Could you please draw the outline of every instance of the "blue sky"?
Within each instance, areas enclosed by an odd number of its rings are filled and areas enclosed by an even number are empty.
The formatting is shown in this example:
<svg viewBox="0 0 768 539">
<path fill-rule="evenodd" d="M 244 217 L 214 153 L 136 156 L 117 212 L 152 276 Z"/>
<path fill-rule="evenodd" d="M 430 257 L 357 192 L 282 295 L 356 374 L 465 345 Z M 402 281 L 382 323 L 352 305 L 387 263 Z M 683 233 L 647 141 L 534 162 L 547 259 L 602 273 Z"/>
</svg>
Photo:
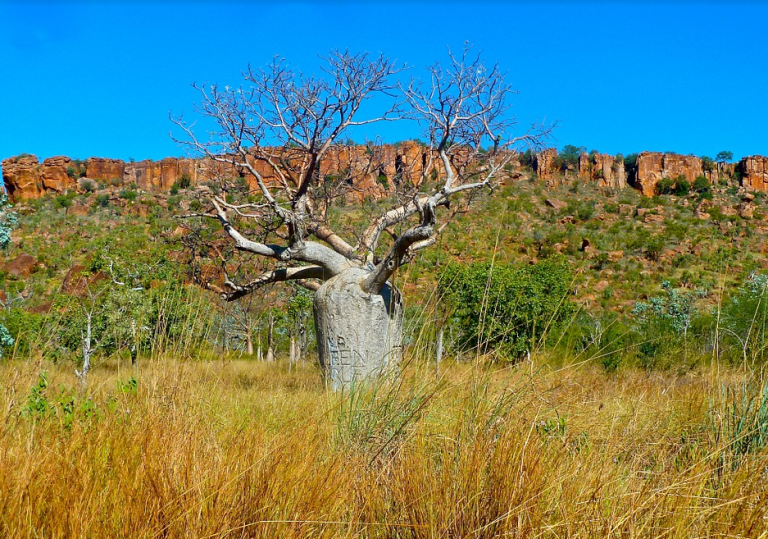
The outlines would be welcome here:
<svg viewBox="0 0 768 539">
<path fill-rule="evenodd" d="M 498 62 L 520 94 L 514 97 L 514 111 L 522 126 L 535 121 L 559 122 L 552 145 L 572 144 L 613 154 L 653 150 L 712 156 L 725 149 L 736 156 L 768 153 L 768 2 L 681 3 L 543 2 L 237 2 L 27 2 L 0 0 L 0 159 L 24 152 L 44 157 L 54 156 L 153 159 L 186 154 L 170 138 L 169 112 L 191 114 L 196 97 L 191 82 L 215 82 L 237 86 L 247 65 L 262 66 L 278 54 L 304 72 L 317 72 L 320 55 L 334 48 L 381 53 L 412 66 L 413 76 L 432 63 L 445 60 L 447 47 L 459 51 L 467 39 L 491 62 Z M 386 125 L 372 130 L 390 141 L 418 136 L 415 127 Z"/>
</svg>

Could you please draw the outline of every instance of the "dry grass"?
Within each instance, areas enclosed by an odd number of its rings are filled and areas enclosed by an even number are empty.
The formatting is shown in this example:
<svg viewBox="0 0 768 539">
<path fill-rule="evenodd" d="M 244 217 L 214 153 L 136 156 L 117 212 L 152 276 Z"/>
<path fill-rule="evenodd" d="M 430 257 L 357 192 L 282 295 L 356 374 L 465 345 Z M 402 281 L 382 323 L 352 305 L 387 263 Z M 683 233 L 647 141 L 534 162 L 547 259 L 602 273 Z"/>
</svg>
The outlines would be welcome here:
<svg viewBox="0 0 768 539">
<path fill-rule="evenodd" d="M 626 371 L 610 377 L 588 366 L 555 370 L 546 366 L 492 369 L 464 365 L 447 367 L 442 378 L 437 380 L 426 366 L 410 366 L 402 383 L 342 397 L 324 392 L 316 368 L 307 365 L 288 374 L 286 366 L 240 361 L 183 362 L 159 359 L 142 365 L 136 390 L 117 384 L 135 374 L 111 361 L 93 370 L 88 396 L 59 389 L 77 386 L 71 369 L 47 365 L 49 384 L 32 408 L 29 389 L 36 384 L 42 366 L 26 361 L 0 365 L 0 537 L 498 537 L 756 537 L 766 532 L 766 450 L 736 456 L 725 425 L 732 393 L 722 388 L 739 388 L 740 373 L 706 369 L 682 375 Z M 43 399 L 53 410 L 37 412 Z M 69 401 L 74 414 L 64 413 Z"/>
</svg>

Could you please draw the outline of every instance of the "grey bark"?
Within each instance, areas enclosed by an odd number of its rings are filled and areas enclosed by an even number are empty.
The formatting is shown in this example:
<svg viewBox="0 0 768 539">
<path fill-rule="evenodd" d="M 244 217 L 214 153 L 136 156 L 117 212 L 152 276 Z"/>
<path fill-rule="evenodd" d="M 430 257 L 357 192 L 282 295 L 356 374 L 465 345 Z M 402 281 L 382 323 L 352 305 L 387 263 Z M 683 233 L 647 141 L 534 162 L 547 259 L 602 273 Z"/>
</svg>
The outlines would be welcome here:
<svg viewBox="0 0 768 539">
<path fill-rule="evenodd" d="M 272 362 L 275 360 L 274 355 L 273 341 L 274 323 L 274 317 L 272 312 L 270 311 L 269 315 L 268 324 L 268 334 L 267 339 L 268 343 L 267 345 L 266 362 Z"/>
<path fill-rule="evenodd" d="M 362 381 L 396 371 L 402 357 L 402 303 L 399 292 L 387 283 L 377 292 L 371 293 L 364 291 L 363 285 L 370 272 L 359 268 L 350 268 L 325 282 L 315 294 L 313 306 L 317 335 L 319 359 L 327 386 L 335 390 L 347 389 Z"/>
<path fill-rule="evenodd" d="M 92 334 L 92 325 L 93 311 L 86 311 L 86 329 L 82 336 L 82 342 L 83 364 L 82 368 L 79 372 L 76 368 L 75 373 L 79 380 L 84 390 L 87 386 L 87 378 L 90 368 L 90 360 L 95 348 L 93 345 Z"/>
<path fill-rule="evenodd" d="M 438 375 L 439 375 L 443 352 L 443 346 L 444 328 L 440 326 L 437 338 L 436 353 L 436 370 Z"/>
</svg>

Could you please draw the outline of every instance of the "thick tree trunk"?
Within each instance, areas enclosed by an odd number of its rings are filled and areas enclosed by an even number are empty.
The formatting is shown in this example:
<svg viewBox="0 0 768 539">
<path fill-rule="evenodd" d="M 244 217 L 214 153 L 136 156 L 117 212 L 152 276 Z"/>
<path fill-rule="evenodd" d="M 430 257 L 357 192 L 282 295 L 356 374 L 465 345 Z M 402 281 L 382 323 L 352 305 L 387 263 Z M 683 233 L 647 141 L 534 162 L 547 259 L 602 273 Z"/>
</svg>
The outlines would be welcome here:
<svg viewBox="0 0 768 539">
<path fill-rule="evenodd" d="M 324 283 L 315 294 L 314 311 L 319 359 L 327 385 L 335 390 L 347 389 L 356 382 L 383 375 L 396 369 L 399 364 L 402 352 L 402 303 L 399 293 L 387 283 L 379 293 L 370 294 L 363 291 L 362 284 L 369 274 L 366 270 L 354 268 L 344 271 Z"/>
</svg>

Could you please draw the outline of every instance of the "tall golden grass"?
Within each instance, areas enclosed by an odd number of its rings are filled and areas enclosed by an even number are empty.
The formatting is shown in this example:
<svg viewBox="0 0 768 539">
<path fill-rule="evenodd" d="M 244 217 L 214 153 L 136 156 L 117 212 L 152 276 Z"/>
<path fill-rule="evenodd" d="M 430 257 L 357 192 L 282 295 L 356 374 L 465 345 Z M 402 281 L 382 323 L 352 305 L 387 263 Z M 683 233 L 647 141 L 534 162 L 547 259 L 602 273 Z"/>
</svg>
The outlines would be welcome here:
<svg viewBox="0 0 768 539">
<path fill-rule="evenodd" d="M 429 363 L 411 363 L 402 378 L 343 395 L 326 393 L 316 367 L 307 364 L 289 373 L 287 365 L 236 360 L 182 361 L 160 358 L 143 363 L 139 372 L 109 360 L 92 370 L 87 394 L 68 389 L 78 387 L 70 367 L 15 361 L 0 365 L 0 537 L 132 537 L 141 538 L 170 537 L 446 537 L 757 537 L 766 534 L 768 453 L 759 442 L 746 446 L 736 439 L 760 426 L 749 422 L 743 430 L 733 429 L 733 417 L 751 415 L 743 404 L 759 394 L 743 384 L 745 373 L 706 367 L 683 374 L 624 370 L 610 377 L 591 365 L 551 368 L 543 358 L 516 367 L 500 368 L 477 362 L 461 365 L 445 362 L 438 378 Z M 39 384 L 41 369 L 47 369 L 48 387 Z"/>
</svg>

